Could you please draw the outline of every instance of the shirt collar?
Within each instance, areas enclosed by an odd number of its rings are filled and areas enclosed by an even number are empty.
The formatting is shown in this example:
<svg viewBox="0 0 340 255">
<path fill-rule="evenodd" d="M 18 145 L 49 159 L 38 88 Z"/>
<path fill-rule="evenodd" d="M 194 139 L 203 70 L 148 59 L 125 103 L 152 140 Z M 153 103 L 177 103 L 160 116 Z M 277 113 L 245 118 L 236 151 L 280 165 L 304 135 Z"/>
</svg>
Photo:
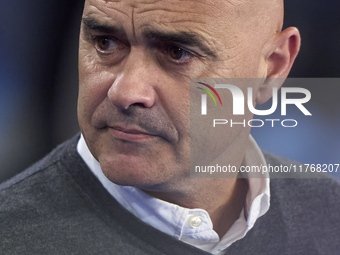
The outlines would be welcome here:
<svg viewBox="0 0 340 255">
<path fill-rule="evenodd" d="M 187 243 L 214 254 L 219 254 L 236 241 L 244 237 L 247 233 L 254 225 L 257 219 L 266 213 L 269 209 L 270 203 L 269 174 L 266 174 L 260 178 L 251 174 L 247 174 L 248 184 L 249 188 L 247 193 L 245 206 L 239 217 L 226 234 L 220 239 L 217 234 L 213 229 L 213 225 L 208 213 L 202 209 L 189 209 L 152 197 L 135 187 L 117 185 L 108 180 L 102 171 L 99 163 L 92 155 L 87 146 L 82 135 L 77 146 L 77 150 L 89 168 L 102 184 L 109 193 L 126 209 L 144 222 L 159 230 Z M 266 162 L 260 149 L 251 135 L 249 135 L 249 142 L 247 147 L 242 165 L 245 166 L 265 166 Z M 198 219 L 199 226 L 193 227 L 192 221 L 197 223 Z"/>
</svg>

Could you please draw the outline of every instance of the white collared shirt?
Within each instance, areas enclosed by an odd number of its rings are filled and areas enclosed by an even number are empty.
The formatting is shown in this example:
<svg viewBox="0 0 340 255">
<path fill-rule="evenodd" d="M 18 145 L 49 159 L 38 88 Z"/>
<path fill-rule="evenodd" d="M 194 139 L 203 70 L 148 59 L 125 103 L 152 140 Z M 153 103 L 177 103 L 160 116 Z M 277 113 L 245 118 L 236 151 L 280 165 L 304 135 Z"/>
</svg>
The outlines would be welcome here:
<svg viewBox="0 0 340 255">
<path fill-rule="evenodd" d="M 101 169 L 99 162 L 93 157 L 86 144 L 82 135 L 77 147 L 78 152 L 87 165 L 94 174 L 110 194 L 125 208 L 144 222 L 165 233 L 177 239 L 213 254 L 224 254 L 226 248 L 238 240 L 244 237 L 247 233 L 254 225 L 257 219 L 266 213 L 269 209 L 270 203 L 269 174 L 265 175 L 265 178 L 251 178 L 248 174 L 248 180 L 249 188 L 246 197 L 245 205 L 239 217 L 224 236 L 220 239 L 218 235 L 213 229 L 213 225 L 209 215 L 204 209 L 189 209 L 152 197 L 139 189 L 134 187 L 116 185 L 106 178 Z M 250 134 L 248 147 L 246 150 L 244 159 L 242 164 L 246 166 L 249 165 L 266 165 L 262 152 Z"/>
</svg>

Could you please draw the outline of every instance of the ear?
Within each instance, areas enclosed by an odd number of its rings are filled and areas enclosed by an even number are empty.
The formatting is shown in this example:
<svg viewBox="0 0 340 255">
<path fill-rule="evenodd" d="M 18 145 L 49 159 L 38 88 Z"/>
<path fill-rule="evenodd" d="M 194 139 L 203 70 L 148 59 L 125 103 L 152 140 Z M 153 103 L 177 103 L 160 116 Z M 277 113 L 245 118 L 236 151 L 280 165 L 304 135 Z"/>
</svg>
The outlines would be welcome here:
<svg viewBox="0 0 340 255">
<path fill-rule="evenodd" d="M 297 28 L 291 27 L 275 35 L 271 41 L 268 44 L 266 48 L 265 60 L 267 67 L 267 78 L 263 85 L 259 89 L 256 99 L 256 103 L 260 104 L 264 103 L 269 100 L 272 95 L 272 88 L 275 87 L 278 89 L 281 87 L 285 79 L 288 75 L 299 51 L 301 43 L 301 39 L 300 34 Z"/>
</svg>

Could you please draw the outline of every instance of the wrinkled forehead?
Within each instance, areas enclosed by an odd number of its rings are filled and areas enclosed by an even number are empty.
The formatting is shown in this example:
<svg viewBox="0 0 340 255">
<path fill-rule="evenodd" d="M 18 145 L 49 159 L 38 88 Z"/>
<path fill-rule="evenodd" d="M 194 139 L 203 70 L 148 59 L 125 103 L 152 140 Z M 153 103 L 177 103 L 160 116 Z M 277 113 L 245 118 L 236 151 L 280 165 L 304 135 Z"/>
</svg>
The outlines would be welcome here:
<svg viewBox="0 0 340 255">
<path fill-rule="evenodd" d="M 273 3 L 282 1 L 280 0 L 162 0 L 100 0 L 86 0 L 85 5 L 85 12 L 87 15 L 94 14 L 100 15 L 107 18 L 111 17 L 115 17 L 119 14 L 131 19 L 135 22 L 142 22 L 149 18 L 148 22 L 167 23 L 177 22 L 178 25 L 188 23 L 197 23 L 203 25 L 213 23 L 215 27 L 219 27 L 221 29 L 225 29 L 222 25 L 237 26 L 247 23 L 257 23 L 256 19 L 264 19 L 268 15 L 263 15 L 264 12 L 268 12 L 270 9 L 268 5 L 274 5 Z"/>
<path fill-rule="evenodd" d="M 160 10 L 173 12 L 179 15 L 182 14 L 195 13 L 204 15 L 209 14 L 213 16 L 217 14 L 222 11 L 223 12 L 233 9 L 240 8 L 247 5 L 245 0 L 239 1 L 231 0 L 233 1 L 221 0 L 157 0 L 102 0 L 85 0 L 85 6 L 100 6 L 108 8 L 117 8 L 123 10 L 126 15 L 130 15 L 133 9 L 139 12 L 146 12 L 156 10 Z"/>
<path fill-rule="evenodd" d="M 169 32 L 178 30 L 186 32 L 193 32 L 200 35 L 207 40 L 215 40 L 216 47 L 233 47 L 241 41 L 244 42 L 259 41 L 264 40 L 271 34 L 278 22 L 278 4 L 283 0 L 162 0 L 86 0 L 83 17 L 89 17 L 94 18 L 102 23 L 114 24 L 122 27 L 127 33 L 135 36 L 141 34 L 143 29 L 150 27 Z"/>
<path fill-rule="evenodd" d="M 150 22 L 159 23 L 159 24 L 176 23 L 179 25 L 191 23 L 197 23 L 206 25 L 208 20 L 216 22 L 216 21 L 225 22 L 227 17 L 231 17 L 232 13 L 235 13 L 236 6 L 232 5 L 227 1 L 223 0 L 216 0 L 212 1 L 204 0 L 200 1 L 190 0 L 186 1 L 178 0 L 172 0 L 158 1 L 148 0 L 144 1 L 140 0 L 119 0 L 115 1 L 99 0 L 87 0 L 85 4 L 85 13 L 88 15 L 95 15 L 104 17 L 107 19 L 111 18 L 116 19 L 120 16 L 124 16 L 128 19 L 133 20 L 134 24 Z"/>
</svg>

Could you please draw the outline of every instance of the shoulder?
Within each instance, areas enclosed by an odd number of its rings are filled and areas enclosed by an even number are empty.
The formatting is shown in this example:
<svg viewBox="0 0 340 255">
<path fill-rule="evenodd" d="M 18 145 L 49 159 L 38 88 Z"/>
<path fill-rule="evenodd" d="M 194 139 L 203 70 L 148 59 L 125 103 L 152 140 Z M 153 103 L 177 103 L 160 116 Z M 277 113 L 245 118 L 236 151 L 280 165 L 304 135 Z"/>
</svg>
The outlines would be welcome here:
<svg viewBox="0 0 340 255">
<path fill-rule="evenodd" d="M 38 208 L 48 204 L 51 199 L 51 194 L 55 194 L 56 190 L 63 188 L 68 179 L 65 167 L 61 167 L 69 162 L 74 161 L 76 153 L 76 146 L 78 138 L 76 137 L 60 145 L 45 157 L 18 175 L 0 185 L 0 218 L 7 217 L 16 218 L 12 216 L 20 213 L 20 211 L 28 211 L 33 213 L 39 211 Z"/>
<path fill-rule="evenodd" d="M 306 239 L 314 240 L 315 243 L 324 244 L 328 243 L 328 247 L 334 247 L 334 242 L 340 243 L 339 232 L 340 234 L 340 184 L 339 180 L 334 178 L 330 175 L 324 174 L 320 174 L 315 172 L 308 175 L 301 173 L 289 176 L 291 178 L 271 178 L 270 182 L 271 198 L 271 207 L 269 215 L 278 219 L 282 222 L 286 229 L 287 233 Z M 265 152 L 265 156 L 269 163 L 278 165 L 282 164 L 288 166 L 292 164 L 298 166 L 302 165 L 301 163 L 294 161 Z"/>
<path fill-rule="evenodd" d="M 77 135 L 71 139 L 61 144 L 57 147 L 50 153 L 42 159 L 37 162 L 26 170 L 1 184 L 0 185 L 0 194 L 14 189 L 21 188 L 26 185 L 25 184 L 35 180 L 43 175 L 47 171 L 57 167 L 58 163 L 62 161 L 64 162 L 71 158 L 74 153 L 79 136 Z"/>
<path fill-rule="evenodd" d="M 340 214 L 338 213 L 340 210 L 340 185 L 339 180 L 337 180 L 331 177 L 327 178 L 279 178 L 271 179 L 270 184 L 272 203 L 273 203 L 279 206 L 281 212 L 286 215 L 296 216 L 299 215 L 314 221 L 326 221 L 331 218 L 337 219 L 337 224 L 340 230 Z"/>
<path fill-rule="evenodd" d="M 76 145 L 79 137 L 74 138 L 62 144 L 41 160 L 20 174 L 0 185 L 0 222 L 2 227 L 0 229 L 0 249 L 6 254 L 25 254 L 29 246 L 33 255 L 33 249 L 41 247 L 37 243 L 47 240 L 52 244 L 53 238 L 51 234 L 55 233 L 58 228 L 67 229 L 67 215 L 71 215 L 72 212 L 77 213 L 77 208 L 81 202 L 79 198 L 81 196 L 73 179 L 69 173 L 66 166 L 69 165 L 81 167 L 81 157 L 77 156 Z M 38 245 L 32 246 L 33 242 Z"/>
<path fill-rule="evenodd" d="M 46 215 L 53 210 L 52 204 L 57 204 L 58 197 L 64 194 L 72 181 L 65 169 L 64 165 L 75 160 L 77 139 L 76 137 L 62 144 L 41 160 L 32 166 L 16 176 L 0 185 L 0 221 L 6 222 L 6 226 L 17 226 L 21 219 L 27 223 L 29 218 L 33 219 L 34 218 L 42 215 Z"/>
<path fill-rule="evenodd" d="M 300 200 L 305 198 L 309 198 L 308 203 L 312 205 L 315 200 L 321 203 L 331 202 L 334 199 L 335 205 L 340 204 L 340 180 L 326 173 L 320 173 L 316 171 L 310 172 L 306 165 L 268 152 L 263 152 L 268 165 L 287 167 L 292 173 L 285 175 L 277 175 L 270 173 L 271 179 L 271 186 L 272 192 L 281 197 L 289 197 L 292 201 L 296 200 Z M 297 170 L 293 170 L 295 166 Z"/>
<path fill-rule="evenodd" d="M 275 254 L 290 254 L 298 255 L 311 254 L 337 254 L 340 249 L 340 185 L 339 181 L 327 175 L 316 174 L 307 176 L 302 173 L 288 176 L 286 175 L 275 175 L 270 174 L 270 208 L 264 215 L 257 220 L 252 230 L 247 233 L 246 237 L 231 246 L 230 254 Z M 268 166 L 283 166 L 287 167 L 291 165 L 302 166 L 301 163 L 266 152 L 263 152 Z"/>
</svg>

